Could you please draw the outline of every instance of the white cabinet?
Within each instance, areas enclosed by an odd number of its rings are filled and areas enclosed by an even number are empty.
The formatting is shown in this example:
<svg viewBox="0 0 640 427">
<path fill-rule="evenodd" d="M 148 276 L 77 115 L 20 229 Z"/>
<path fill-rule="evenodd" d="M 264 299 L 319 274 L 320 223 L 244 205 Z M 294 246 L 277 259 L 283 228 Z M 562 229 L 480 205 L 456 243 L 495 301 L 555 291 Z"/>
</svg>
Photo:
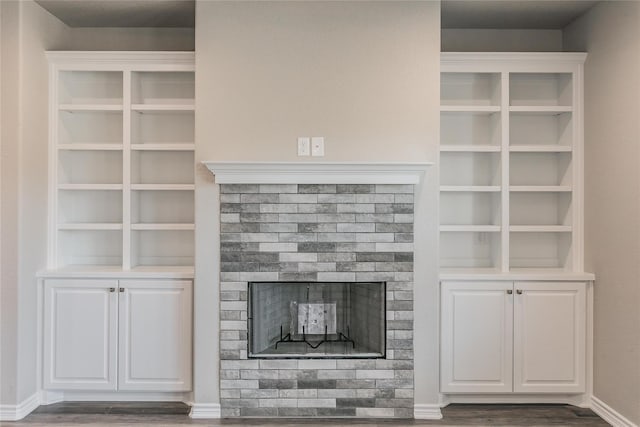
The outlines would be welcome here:
<svg viewBox="0 0 640 427">
<path fill-rule="evenodd" d="M 117 339 L 117 319 L 118 297 L 116 280 L 47 280 L 44 287 L 44 388 L 49 389 L 68 389 L 115 390 L 117 383 L 117 363 L 116 359 Z"/>
<path fill-rule="evenodd" d="M 191 282 L 159 281 L 149 284 L 143 281 L 121 281 L 120 285 L 124 290 L 120 293 L 119 310 L 119 365 L 118 386 L 119 390 L 137 391 L 146 390 L 152 391 L 161 390 L 183 391 L 191 389 L 191 312 Z"/>
<path fill-rule="evenodd" d="M 44 281 L 44 389 L 67 390 L 178 391 L 187 391 L 191 389 L 192 313 L 191 281 L 171 280 L 110 280 L 61 279 Z"/>
<path fill-rule="evenodd" d="M 501 393 L 510 392 L 533 393 L 581 393 L 585 391 L 586 317 L 586 284 L 577 282 L 443 282 L 441 290 L 441 392 L 446 393 Z"/>
<path fill-rule="evenodd" d="M 582 65 L 586 55 L 576 53 L 443 53 L 441 57 L 440 225 L 440 270 L 447 273 L 474 272 L 479 274 L 512 273 L 525 270 L 572 272 L 582 272 L 582 182 Z"/>
<path fill-rule="evenodd" d="M 194 147 L 195 81 L 193 52 L 47 52 L 50 64 L 49 191 L 49 269 L 70 268 L 96 269 L 115 268 L 134 270 L 140 266 L 143 270 L 192 267 L 194 258 Z"/>
</svg>

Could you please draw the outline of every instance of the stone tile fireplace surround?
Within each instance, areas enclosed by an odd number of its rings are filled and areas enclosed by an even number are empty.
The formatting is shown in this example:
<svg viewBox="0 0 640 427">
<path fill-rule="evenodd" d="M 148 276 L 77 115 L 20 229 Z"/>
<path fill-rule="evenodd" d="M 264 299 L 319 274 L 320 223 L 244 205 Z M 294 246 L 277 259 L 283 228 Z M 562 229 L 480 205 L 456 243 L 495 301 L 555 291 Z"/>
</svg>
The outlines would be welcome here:
<svg viewBox="0 0 640 427">
<path fill-rule="evenodd" d="M 413 252 L 414 186 L 423 171 L 389 179 L 384 173 L 360 173 L 355 177 L 344 174 L 345 165 L 339 164 L 337 173 L 310 176 L 307 170 L 286 178 L 306 183 L 271 183 L 285 180 L 269 171 L 268 177 L 255 175 L 255 169 L 248 178 L 221 173 L 219 165 L 206 165 L 213 171 L 220 186 L 220 350 L 221 417 L 381 417 L 412 418 L 414 405 L 413 298 Z M 276 359 L 249 359 L 247 353 L 247 297 L 248 281 L 319 282 L 386 282 L 386 357 L 375 359 Z M 308 183 L 315 178 L 321 183 Z M 380 182 L 410 182 L 389 184 Z"/>
</svg>

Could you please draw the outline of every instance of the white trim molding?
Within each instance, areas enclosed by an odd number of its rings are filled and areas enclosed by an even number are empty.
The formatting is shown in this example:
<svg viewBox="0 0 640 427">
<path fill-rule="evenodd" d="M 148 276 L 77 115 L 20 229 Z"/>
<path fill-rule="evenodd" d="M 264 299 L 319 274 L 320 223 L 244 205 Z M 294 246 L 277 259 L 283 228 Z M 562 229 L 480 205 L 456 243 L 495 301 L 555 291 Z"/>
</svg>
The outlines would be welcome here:
<svg viewBox="0 0 640 427">
<path fill-rule="evenodd" d="M 221 418 L 221 408 L 220 404 L 215 403 L 207 404 L 200 404 L 194 403 L 191 407 L 191 411 L 189 416 L 194 419 L 217 419 Z"/>
<path fill-rule="evenodd" d="M 638 427 L 638 425 L 634 423 L 612 408 L 604 402 L 593 395 L 591 409 L 598 415 L 614 427 Z"/>
<path fill-rule="evenodd" d="M 425 173 L 428 166 L 433 164 L 428 162 L 296 162 L 222 162 L 204 161 L 203 163 L 214 175 L 216 184 L 419 184 Z"/>
<path fill-rule="evenodd" d="M 414 404 L 414 418 L 421 420 L 438 420 L 443 418 L 441 411 L 441 405 L 437 404 Z"/>
<path fill-rule="evenodd" d="M 16 405 L 0 405 L 0 421 L 16 421 L 20 420 L 28 415 L 40 405 L 40 397 L 38 392 L 32 395 L 20 403 Z"/>
</svg>

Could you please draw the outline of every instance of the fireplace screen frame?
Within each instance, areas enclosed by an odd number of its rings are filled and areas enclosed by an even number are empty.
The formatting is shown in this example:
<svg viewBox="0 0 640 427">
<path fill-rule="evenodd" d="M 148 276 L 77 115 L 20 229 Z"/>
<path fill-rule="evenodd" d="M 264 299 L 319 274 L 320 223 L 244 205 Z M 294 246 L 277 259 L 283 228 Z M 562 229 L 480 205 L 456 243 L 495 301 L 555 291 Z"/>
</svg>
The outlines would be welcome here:
<svg viewBox="0 0 640 427">
<path fill-rule="evenodd" d="M 387 354 L 387 282 L 382 281 L 346 282 L 318 281 L 253 281 L 248 282 L 247 305 L 247 359 L 387 359 Z M 377 285 L 381 286 L 381 310 L 382 316 L 381 323 L 380 352 L 344 353 L 294 353 L 252 353 L 252 344 L 254 333 L 253 303 L 252 292 L 254 287 L 266 284 L 276 284 L 301 286 L 310 285 L 346 285 L 350 286 L 362 284 Z M 335 339 L 328 339 L 324 337 L 327 343 L 342 342 L 346 345 L 356 345 L 350 338 L 349 333 L 343 335 L 344 331 L 336 330 Z M 309 342 L 303 337 L 304 342 L 300 340 L 299 333 L 297 339 L 290 342 L 305 343 L 311 347 L 319 342 L 323 337 L 318 338 L 318 334 L 309 334 L 314 336 Z M 281 333 L 281 343 L 286 344 L 291 337 Z M 310 305 L 316 304 L 306 303 Z"/>
</svg>

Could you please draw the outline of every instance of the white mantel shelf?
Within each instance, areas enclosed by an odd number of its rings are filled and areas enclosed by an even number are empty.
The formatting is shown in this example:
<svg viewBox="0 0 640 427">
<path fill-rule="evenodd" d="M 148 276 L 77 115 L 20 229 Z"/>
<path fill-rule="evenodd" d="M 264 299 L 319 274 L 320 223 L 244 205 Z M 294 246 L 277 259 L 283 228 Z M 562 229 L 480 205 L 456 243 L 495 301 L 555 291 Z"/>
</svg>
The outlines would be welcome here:
<svg viewBox="0 0 640 427">
<path fill-rule="evenodd" d="M 420 184 L 428 166 L 434 164 L 429 162 L 220 162 L 206 161 L 202 163 L 214 174 L 216 184 Z"/>
</svg>

